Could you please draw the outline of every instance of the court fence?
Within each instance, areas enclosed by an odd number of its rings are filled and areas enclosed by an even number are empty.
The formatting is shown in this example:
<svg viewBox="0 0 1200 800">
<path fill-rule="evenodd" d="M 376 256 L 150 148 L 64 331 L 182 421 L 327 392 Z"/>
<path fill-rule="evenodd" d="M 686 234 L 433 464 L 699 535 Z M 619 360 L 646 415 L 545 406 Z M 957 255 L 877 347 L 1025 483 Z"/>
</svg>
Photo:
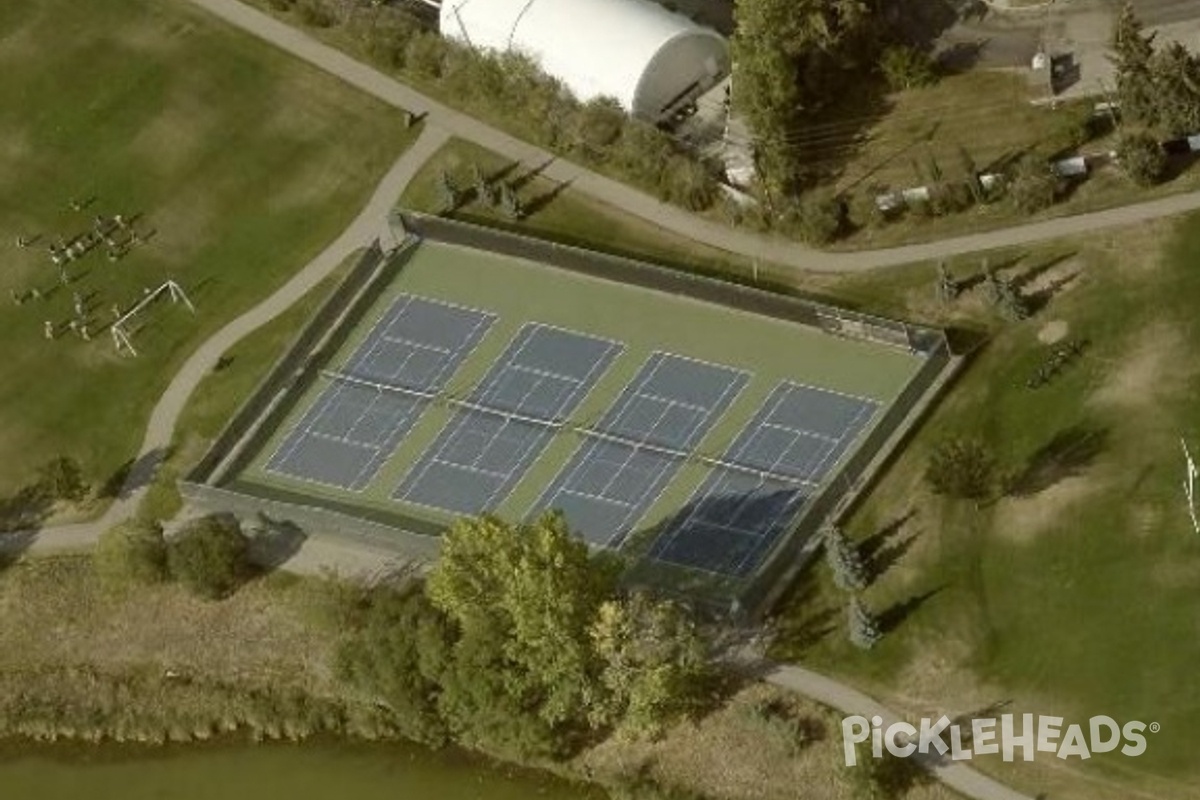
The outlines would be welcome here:
<svg viewBox="0 0 1200 800">
<path fill-rule="evenodd" d="M 756 620 L 768 613 L 806 561 L 816 553 L 820 530 L 844 512 L 891 456 L 942 388 L 951 380 L 963 360 L 952 355 L 945 332 L 635 260 L 489 228 L 484 225 L 402 211 L 393 219 L 407 236 L 396 249 L 386 252 L 377 243 L 363 254 L 236 413 L 197 465 L 180 482 L 181 495 L 197 508 L 249 517 L 259 513 L 298 524 L 307 534 L 341 536 L 397 556 L 420 561 L 433 560 L 440 548 L 440 529 L 430 523 L 397 514 L 385 514 L 259 486 L 241 486 L 234 479 L 264 445 L 299 396 L 320 376 L 322 367 L 342 345 L 382 291 L 395 280 L 423 238 L 539 262 L 579 274 L 678 295 L 820 329 L 831 334 L 903 348 L 924 358 L 919 370 L 823 490 L 805 508 L 755 572 L 742 579 L 718 581 L 719 591 L 689 593 L 688 600 L 724 614 L 734 605 L 743 619 Z"/>
<path fill-rule="evenodd" d="M 272 518 L 294 522 L 309 534 L 340 534 L 404 556 L 421 559 L 432 558 L 439 547 L 437 533 L 413 520 L 413 524 L 397 524 L 391 516 L 386 521 L 370 519 L 356 510 L 340 511 L 335 504 L 281 493 L 275 498 L 257 487 L 249 488 L 228 484 L 262 448 L 298 398 L 319 375 L 321 366 L 341 347 L 378 296 L 400 273 L 419 243 L 411 236 L 394 249 L 385 252 L 378 242 L 365 251 L 305 325 L 280 358 L 241 405 L 195 467 L 179 481 L 180 492 L 187 501 L 201 510 L 230 512 L 245 518 L 261 512 Z"/>
<path fill-rule="evenodd" d="M 584 275 L 709 302 L 743 311 L 818 328 L 833 335 L 866 340 L 923 354 L 934 353 L 946 344 L 945 331 L 881 317 L 679 269 L 523 235 L 470 222 L 405 211 L 399 216 L 408 231 L 426 239 L 493 252 L 542 263 Z"/>
</svg>

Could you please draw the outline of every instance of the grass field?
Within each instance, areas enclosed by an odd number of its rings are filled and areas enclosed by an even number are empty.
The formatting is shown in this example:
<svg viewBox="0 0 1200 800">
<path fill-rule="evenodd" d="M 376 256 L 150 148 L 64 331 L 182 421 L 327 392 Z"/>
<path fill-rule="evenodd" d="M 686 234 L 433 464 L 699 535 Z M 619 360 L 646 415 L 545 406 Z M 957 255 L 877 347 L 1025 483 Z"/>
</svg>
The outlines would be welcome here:
<svg viewBox="0 0 1200 800">
<path fill-rule="evenodd" d="M 511 183 L 528 214 L 519 221 L 512 221 L 497 210 L 476 202 L 468 202 L 450 215 L 455 218 L 506 228 L 565 243 L 646 260 L 685 264 L 698 271 L 749 279 L 754 273 L 754 266 L 749 259 L 701 244 L 658 227 L 648 221 L 596 200 L 538 174 L 539 165 L 514 163 L 494 152 L 462 139 L 452 139 L 423 165 L 400 199 L 401 207 L 433 213 L 442 213 L 437 181 L 443 170 L 459 188 L 470 188 L 472 166 L 478 167 L 486 177 Z M 768 264 L 758 264 L 759 274 L 764 280 L 778 280 L 789 272 Z"/>
<path fill-rule="evenodd" d="M 1192 303 L 1200 289 L 1200 219 L 1193 217 L 1068 242 L 1004 267 L 1013 276 L 1042 271 L 1032 282 L 1066 281 L 1046 307 L 1027 322 L 1000 327 L 955 391 L 929 421 L 854 518 L 851 531 L 885 571 L 865 597 L 895 628 L 878 649 L 863 655 L 845 642 L 842 603 L 821 565 L 798 585 L 778 618 L 781 634 L 775 654 L 842 676 L 916 715 L 972 712 L 1004 702 L 1003 713 L 1058 714 L 1081 723 L 1094 713 L 1161 724 L 1143 757 L 1101 756 L 1084 763 L 1040 758 L 1032 766 L 982 758 L 974 762 L 1029 793 L 1058 798 L 1194 798 L 1200 795 L 1194 748 L 1200 737 L 1200 684 L 1195 680 L 1200 604 L 1200 544 L 1187 517 L 1181 485 L 1184 473 L 1179 436 L 1194 437 L 1200 418 L 1195 399 L 1200 376 L 1189 353 L 1200 341 Z M 926 459 L 939 437 L 974 436 L 995 456 L 998 475 L 1026 476 L 1026 487 L 980 505 L 934 497 L 921 479 Z M 1049 350 L 1039 339 L 1064 334 L 1091 342 L 1083 358 L 1049 386 L 1032 392 L 1023 385 Z M 897 295 L 917 306 L 928 303 L 928 283 Z M 960 313 L 982 319 L 974 292 L 961 305 Z"/>
<path fill-rule="evenodd" d="M 779 381 L 787 379 L 887 402 L 905 385 L 920 362 L 915 356 L 889 348 L 834 337 L 800 326 L 624 285 L 578 276 L 528 262 L 440 244 L 425 243 L 378 301 L 331 363 L 341 364 L 400 291 L 499 313 L 496 324 L 451 380 L 446 392 L 460 397 L 485 373 L 522 324 L 532 320 L 624 342 L 626 349 L 592 389 L 572 418 L 577 422 L 598 419 L 653 351 L 659 349 L 697 359 L 749 370 L 754 376 L 700 445 L 700 452 L 719 456 Z M 322 387 L 318 381 L 299 402 L 242 476 L 239 485 L 250 483 L 444 524 L 450 518 L 399 504 L 388 496 L 448 420 L 450 409 L 438 403 L 429 408 L 361 495 L 313 485 L 264 472 L 264 463 Z M 579 444 L 578 434 L 561 431 L 497 510 L 501 516 L 521 519 Z M 679 509 L 708 472 L 704 466 L 687 464 L 646 515 L 644 525 L 650 527 Z"/>
<path fill-rule="evenodd" d="M 357 212 L 378 179 L 411 138 L 397 112 L 222 25 L 180 1 L 100 0 L 83 4 L 44 0 L 0 8 L 0 237 L 7 252 L 0 288 L 9 307 L 0 314 L 0 354 L 10 379 L 0 385 L 0 495 L 27 480 L 36 464 L 59 454 L 80 460 L 90 480 L 103 481 L 135 452 L 149 408 L 193 346 L 267 294 L 321 249 Z M 199 309 L 195 318 L 178 308 L 157 307 L 144 317 L 137 360 L 117 358 L 103 328 L 89 344 L 67 334 L 52 343 L 41 338 L 44 319 L 64 323 L 72 313 L 72 292 L 86 295 L 98 328 L 109 321 L 111 305 L 130 306 L 147 286 L 156 286 L 169 276 L 182 283 Z M 113 265 L 96 252 L 75 263 L 70 286 L 62 289 L 45 250 L 49 241 L 90 229 L 93 214 L 136 214 L 149 242 Z M 7 294 L 37 287 L 47 298 L 13 307 Z M 41 237 L 29 250 L 12 248 L 16 236 Z M 83 213 L 70 211 L 68 201 L 95 198 Z"/>
</svg>

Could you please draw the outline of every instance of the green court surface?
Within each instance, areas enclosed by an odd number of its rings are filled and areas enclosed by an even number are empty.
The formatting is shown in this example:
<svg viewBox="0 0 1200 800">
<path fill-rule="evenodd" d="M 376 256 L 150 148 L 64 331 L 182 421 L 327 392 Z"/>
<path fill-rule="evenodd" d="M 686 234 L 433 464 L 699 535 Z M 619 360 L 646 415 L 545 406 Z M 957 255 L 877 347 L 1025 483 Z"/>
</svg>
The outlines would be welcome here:
<svg viewBox="0 0 1200 800">
<path fill-rule="evenodd" d="M 624 343 L 625 348 L 587 394 L 570 421 L 585 426 L 601 417 L 654 351 L 662 351 L 750 372 L 750 380 L 701 442 L 696 452 L 718 458 L 783 380 L 879 401 L 883 410 L 908 383 L 923 360 L 897 348 L 837 337 L 805 326 L 640 287 L 584 276 L 546 265 L 445 243 L 423 242 L 412 255 L 397 278 L 376 300 L 326 367 L 338 371 L 400 294 L 411 294 L 497 314 L 495 323 L 450 379 L 444 394 L 464 397 L 493 364 L 525 323 L 538 322 Z M 316 497 L 342 508 L 357 507 L 377 518 L 382 514 L 444 526 L 453 518 L 394 500 L 389 496 L 438 435 L 454 411 L 444 403 L 431 404 L 361 493 L 303 481 L 265 471 L 266 462 L 326 385 L 327 379 L 317 379 L 299 398 L 285 418 L 235 481 L 239 488 L 268 494 Z M 579 432 L 560 430 L 494 512 L 508 519 L 522 519 L 582 442 Z M 641 520 L 638 530 L 648 530 L 680 509 L 709 472 L 701 463 L 687 463 Z"/>
</svg>

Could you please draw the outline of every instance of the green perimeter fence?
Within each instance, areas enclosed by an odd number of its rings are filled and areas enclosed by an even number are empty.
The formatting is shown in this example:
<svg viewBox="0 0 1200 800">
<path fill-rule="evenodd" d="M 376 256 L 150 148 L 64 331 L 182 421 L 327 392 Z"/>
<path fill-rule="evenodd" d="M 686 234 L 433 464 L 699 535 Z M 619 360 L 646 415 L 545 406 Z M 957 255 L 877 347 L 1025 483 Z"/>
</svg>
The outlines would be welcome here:
<svg viewBox="0 0 1200 800">
<path fill-rule="evenodd" d="M 827 487 L 815 497 L 754 574 L 738 580 L 714 579 L 689 580 L 688 599 L 723 614 L 736 601 L 742 613 L 753 619 L 765 613 L 819 543 L 818 530 L 843 512 L 889 457 L 957 367 L 943 330 L 904 323 L 666 267 L 502 231 L 475 224 L 403 211 L 393 216 L 393 223 L 405 227 L 405 238 L 397 250 L 385 254 L 378 244 L 367 250 L 233 417 L 197 466 L 180 482 L 181 494 L 199 508 L 290 520 L 309 533 L 342 535 L 401 556 L 426 561 L 437 557 L 440 528 L 427 521 L 262 486 L 248 486 L 234 479 L 267 441 L 328 359 L 335 354 L 377 298 L 398 276 L 421 240 L 427 239 L 535 261 L 575 273 L 683 296 L 817 328 L 830 333 L 907 349 L 924 357 L 921 367 Z M 656 585 L 659 590 L 672 591 L 671 585 Z"/>
</svg>

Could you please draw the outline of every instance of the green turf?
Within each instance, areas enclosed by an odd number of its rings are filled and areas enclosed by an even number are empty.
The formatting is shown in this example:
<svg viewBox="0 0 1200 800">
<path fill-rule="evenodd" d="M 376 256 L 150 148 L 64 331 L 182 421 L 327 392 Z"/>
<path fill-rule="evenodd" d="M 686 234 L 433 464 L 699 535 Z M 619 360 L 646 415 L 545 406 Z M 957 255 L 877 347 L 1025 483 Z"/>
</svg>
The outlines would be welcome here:
<svg viewBox="0 0 1200 800">
<path fill-rule="evenodd" d="M 345 361 L 401 291 L 498 313 L 496 323 L 450 381 L 448 393 L 460 396 L 469 392 L 527 321 L 541 322 L 623 342 L 626 348 L 590 392 L 572 420 L 577 424 L 594 423 L 612 403 L 653 351 L 662 350 L 750 371 L 752 379 L 698 449 L 705 454 L 719 456 L 779 382 L 787 379 L 889 402 L 906 384 L 921 361 L 904 351 L 830 336 L 809 328 L 667 294 L 573 274 L 534 263 L 445 244 L 422 243 L 391 287 L 383 292 L 331 362 L 334 369 Z M 341 504 L 353 503 L 377 513 L 400 513 L 444 525 L 450 518 L 392 501 L 389 495 L 442 429 L 452 411 L 442 404 L 428 409 L 364 492 L 354 494 L 265 473 L 264 464 L 323 387 L 321 380 L 307 390 L 238 480 L 243 484 L 306 494 Z M 509 519 L 523 517 L 580 443 L 579 434 L 567 430 L 558 435 L 496 511 Z M 689 464 L 657 501 L 643 522 L 649 528 L 680 508 L 706 472 Z"/>
<path fill-rule="evenodd" d="M 877 649 L 864 655 L 844 641 L 842 602 L 821 569 L 799 586 L 778 620 L 782 634 L 774 654 L 840 675 L 902 705 L 913 703 L 912 681 L 922 685 L 921 696 L 967 711 L 958 689 L 933 690 L 941 673 L 952 686 L 985 686 L 986 702 L 1011 700 L 1005 711 L 1059 714 L 1080 722 L 1095 714 L 1160 723 L 1162 730 L 1138 759 L 1106 756 L 1064 764 L 1119 787 L 1108 797 L 1134 796 L 1120 787 L 1136 788 L 1160 797 L 1193 797 L 1183 787 L 1200 785 L 1194 744 L 1200 740 L 1200 627 L 1200 538 L 1193 532 L 1185 510 L 1180 435 L 1196 440 L 1200 411 L 1195 401 L 1200 379 L 1190 354 L 1200 341 L 1193 303 L 1200 294 L 1200 218 L 1191 217 L 1172 234 L 1168 226 L 1093 237 L 1080 245 L 1079 262 L 1085 277 L 1033 320 L 1000 330 L 943 407 L 932 417 L 854 520 L 852 531 L 865 540 L 911 509 L 916 514 L 890 546 L 911 538 L 905 554 L 866 594 L 868 602 L 886 614 L 922 598 Z M 1101 431 L 1103 446 L 1093 461 L 1065 470 L 1066 476 L 1032 498 L 975 505 L 932 498 L 919 483 L 932 442 L 944 435 L 962 433 L 980 438 L 995 456 L 1000 473 L 1018 471 L 1055 436 L 1078 425 Z M 1047 352 L 1035 334 L 1051 318 L 1069 322 L 1072 334 L 1092 341 L 1086 358 L 1051 385 L 1033 392 L 1022 385 Z M 1059 769 L 999 765 L 985 759 L 977 765 L 998 770 L 1031 794 L 1046 788 Z M 1087 783 L 1068 779 L 1054 797 L 1093 798 Z"/>
<path fill-rule="evenodd" d="M 0 355 L 7 379 L 0 384 L 0 495 L 28 478 L 37 463 L 62 453 L 79 459 L 90 478 L 102 481 L 135 453 L 150 407 L 195 345 L 278 286 L 329 242 L 359 210 L 383 173 L 411 139 L 398 112 L 223 25 L 180 0 L 31 1 L 0 4 L 0 244 L 6 253 L 0 279 Z M 69 335 L 51 343 L 42 339 L 43 320 L 65 321 L 71 314 L 72 291 L 91 295 L 98 325 L 108 324 L 112 304 L 132 305 L 145 286 L 156 286 L 169 276 L 182 283 L 199 309 L 195 318 L 179 307 L 157 306 L 142 318 L 137 359 L 118 359 L 104 331 L 89 344 Z M 86 231 L 94 214 L 141 214 L 139 225 L 153 238 L 115 265 L 96 252 L 77 263 L 71 287 L 55 291 L 57 276 L 44 251 L 49 240 Z M 49 297 L 14 307 L 7 298 L 11 289 L 22 292 L 38 286 Z M 35 247 L 19 251 L 11 244 L 17 235 L 44 237 Z M 96 198 L 84 213 L 69 211 L 69 199 Z"/>
</svg>

